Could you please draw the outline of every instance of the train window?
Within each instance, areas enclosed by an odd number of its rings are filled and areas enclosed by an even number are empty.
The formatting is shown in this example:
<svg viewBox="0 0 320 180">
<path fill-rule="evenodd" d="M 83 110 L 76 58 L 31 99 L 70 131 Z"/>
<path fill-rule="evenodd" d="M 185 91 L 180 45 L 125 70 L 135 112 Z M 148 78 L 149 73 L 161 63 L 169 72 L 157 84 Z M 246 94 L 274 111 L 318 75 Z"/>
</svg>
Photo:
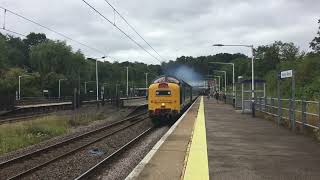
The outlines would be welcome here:
<svg viewBox="0 0 320 180">
<path fill-rule="evenodd" d="M 171 91 L 166 90 L 162 90 L 160 91 L 156 91 L 156 95 L 159 96 L 170 96 L 171 95 Z"/>
</svg>

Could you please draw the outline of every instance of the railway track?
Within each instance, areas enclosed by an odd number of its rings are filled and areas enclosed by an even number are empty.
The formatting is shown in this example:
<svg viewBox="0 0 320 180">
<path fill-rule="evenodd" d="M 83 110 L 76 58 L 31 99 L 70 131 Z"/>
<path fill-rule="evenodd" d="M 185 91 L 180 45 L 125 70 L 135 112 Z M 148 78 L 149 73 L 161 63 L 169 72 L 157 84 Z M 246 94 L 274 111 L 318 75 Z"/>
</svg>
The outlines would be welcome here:
<svg viewBox="0 0 320 180">
<path fill-rule="evenodd" d="M 3 124 L 9 123 L 13 123 L 22 121 L 31 120 L 34 118 L 41 117 L 49 115 L 50 114 L 33 114 L 31 115 L 22 115 L 16 116 L 5 118 L 0 118 L 0 125 Z"/>
<path fill-rule="evenodd" d="M 72 155 L 79 151 L 92 145 L 100 141 L 127 129 L 149 118 L 148 117 L 146 112 L 141 112 L 141 113 L 128 117 L 123 120 L 107 125 L 95 130 L 90 131 L 72 138 L 65 140 L 47 147 L 20 156 L 0 163 L 0 172 L 1 176 L 0 179 L 20 179 L 33 173 L 57 161 Z"/>
<path fill-rule="evenodd" d="M 63 102 L 61 103 L 57 103 L 39 104 L 20 106 L 20 108 L 19 108 L 0 115 L 0 124 L 10 123 L 22 121 L 30 119 L 37 117 L 45 116 L 51 113 L 53 113 L 59 110 L 67 110 L 72 109 L 72 103 L 70 102 Z M 135 97 L 131 98 L 120 98 L 120 100 L 124 100 L 141 99 L 141 97 Z M 84 104 L 88 105 L 98 102 L 94 100 L 95 101 L 83 101 Z M 107 98 L 106 102 L 110 102 L 112 100 Z"/>
<path fill-rule="evenodd" d="M 114 158 L 115 158 L 121 154 L 122 152 L 126 150 L 135 143 L 141 139 L 149 133 L 155 128 L 151 127 L 144 131 L 135 138 L 129 142 L 124 145 L 116 151 L 105 158 L 93 166 L 88 170 L 76 178 L 75 179 L 75 180 L 90 179 L 91 176 L 95 175 L 96 172 L 101 168 L 109 161 Z"/>
<path fill-rule="evenodd" d="M 3 124 L 19 122 L 24 121 L 33 120 L 34 118 L 43 117 L 54 113 L 55 112 L 51 112 L 49 113 L 38 113 L 20 114 L 16 115 L 7 117 L 0 117 L 0 125 Z M 115 110 L 115 111 L 110 112 L 110 114 L 117 112 L 119 110 Z M 134 107 L 132 107 L 128 109 L 134 108 Z M 130 114 L 134 113 L 134 111 L 131 113 Z M 137 108 L 139 108 L 140 107 L 135 107 Z"/>
</svg>

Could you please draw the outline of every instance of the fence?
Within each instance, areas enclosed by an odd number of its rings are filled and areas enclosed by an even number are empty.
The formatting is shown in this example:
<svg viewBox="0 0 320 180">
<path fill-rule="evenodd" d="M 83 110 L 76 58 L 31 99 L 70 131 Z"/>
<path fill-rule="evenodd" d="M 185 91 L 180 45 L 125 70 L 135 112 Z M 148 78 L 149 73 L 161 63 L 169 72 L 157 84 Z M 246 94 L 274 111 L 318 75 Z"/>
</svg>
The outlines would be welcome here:
<svg viewBox="0 0 320 180">
<path fill-rule="evenodd" d="M 24 105 L 41 104 L 54 103 L 70 101 L 72 100 L 72 96 L 65 96 L 60 98 L 54 97 L 24 97 L 19 100 L 16 101 L 17 105 Z"/>
<path fill-rule="evenodd" d="M 15 96 L 13 95 L 0 95 L 0 112 L 3 111 L 8 111 L 14 109 L 15 101 Z"/>
<path fill-rule="evenodd" d="M 257 98 L 256 105 L 256 110 L 269 115 L 276 117 L 278 125 L 286 123 L 294 130 L 296 129 L 296 124 L 301 125 L 301 128 L 310 127 L 308 128 L 319 129 L 320 127 L 320 102 L 316 101 L 297 100 L 293 101 L 290 99 L 282 99 L 278 100 L 278 98 L 266 97 L 262 98 Z"/>
</svg>

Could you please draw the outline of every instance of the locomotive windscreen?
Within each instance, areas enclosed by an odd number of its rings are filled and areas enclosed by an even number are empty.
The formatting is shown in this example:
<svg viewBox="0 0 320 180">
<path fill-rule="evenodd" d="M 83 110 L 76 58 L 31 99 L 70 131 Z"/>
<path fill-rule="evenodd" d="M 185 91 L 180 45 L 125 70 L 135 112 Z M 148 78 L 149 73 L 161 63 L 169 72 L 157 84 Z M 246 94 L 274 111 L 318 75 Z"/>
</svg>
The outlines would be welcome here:
<svg viewBox="0 0 320 180">
<path fill-rule="evenodd" d="M 165 82 L 170 83 L 174 83 L 178 84 L 181 82 L 175 78 L 171 77 L 164 76 L 159 78 L 155 80 L 154 79 L 154 83 L 164 83 Z"/>
</svg>

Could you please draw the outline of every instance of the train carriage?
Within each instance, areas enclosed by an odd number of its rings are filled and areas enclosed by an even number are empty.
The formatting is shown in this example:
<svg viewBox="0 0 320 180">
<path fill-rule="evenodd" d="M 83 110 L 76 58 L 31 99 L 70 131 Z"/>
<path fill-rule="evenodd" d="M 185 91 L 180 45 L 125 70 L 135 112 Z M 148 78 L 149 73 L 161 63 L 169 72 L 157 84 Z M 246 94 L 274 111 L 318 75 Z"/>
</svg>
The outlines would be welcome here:
<svg viewBox="0 0 320 180">
<path fill-rule="evenodd" d="M 148 104 L 149 116 L 153 119 L 162 121 L 166 121 L 176 119 L 185 108 L 191 103 L 193 99 L 192 94 L 192 87 L 187 83 L 175 77 L 171 76 L 161 76 L 155 80 L 149 87 L 148 92 Z"/>
</svg>

